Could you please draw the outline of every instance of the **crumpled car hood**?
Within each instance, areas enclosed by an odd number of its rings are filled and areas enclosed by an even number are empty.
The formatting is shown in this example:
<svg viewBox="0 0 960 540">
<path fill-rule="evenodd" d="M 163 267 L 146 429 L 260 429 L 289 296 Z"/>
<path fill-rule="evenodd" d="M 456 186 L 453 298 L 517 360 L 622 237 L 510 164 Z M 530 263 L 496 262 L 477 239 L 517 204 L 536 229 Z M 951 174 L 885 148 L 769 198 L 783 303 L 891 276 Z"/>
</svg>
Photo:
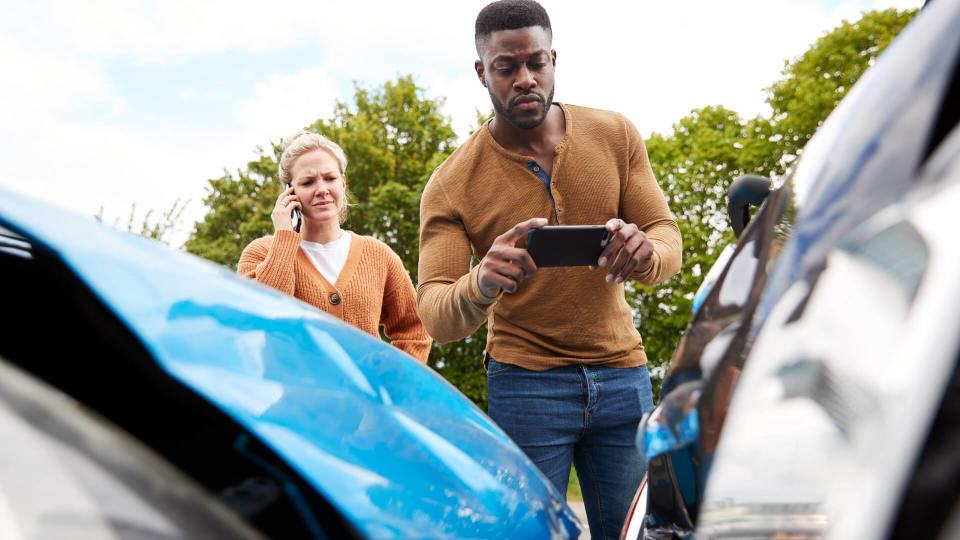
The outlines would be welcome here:
<svg viewBox="0 0 960 540">
<path fill-rule="evenodd" d="M 53 251 L 138 336 L 164 370 L 237 420 L 285 459 L 361 531 L 371 538 L 569 538 L 580 533 L 576 518 L 543 475 L 487 416 L 435 372 L 398 350 L 303 303 L 201 259 L 0 189 L 0 223 L 28 238 L 37 248 Z"/>
</svg>

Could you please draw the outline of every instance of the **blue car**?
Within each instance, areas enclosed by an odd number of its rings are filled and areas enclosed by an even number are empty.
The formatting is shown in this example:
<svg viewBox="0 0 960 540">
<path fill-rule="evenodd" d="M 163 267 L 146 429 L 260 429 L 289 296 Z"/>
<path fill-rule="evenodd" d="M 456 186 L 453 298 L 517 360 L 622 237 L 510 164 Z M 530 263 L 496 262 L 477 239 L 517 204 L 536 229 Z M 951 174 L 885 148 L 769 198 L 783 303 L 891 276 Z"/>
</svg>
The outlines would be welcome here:
<svg viewBox="0 0 960 540">
<path fill-rule="evenodd" d="M 577 519 L 548 480 L 488 417 L 435 372 L 400 351 L 301 302 L 203 260 L 0 189 L 0 538 L 576 538 L 581 530 Z"/>
</svg>

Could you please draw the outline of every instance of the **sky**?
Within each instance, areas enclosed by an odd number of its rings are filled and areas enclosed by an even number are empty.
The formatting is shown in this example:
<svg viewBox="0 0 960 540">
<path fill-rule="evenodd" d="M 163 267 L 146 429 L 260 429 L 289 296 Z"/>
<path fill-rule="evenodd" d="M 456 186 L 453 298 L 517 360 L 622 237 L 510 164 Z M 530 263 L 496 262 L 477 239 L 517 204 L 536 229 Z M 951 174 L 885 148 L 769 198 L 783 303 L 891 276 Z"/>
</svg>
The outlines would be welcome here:
<svg viewBox="0 0 960 540">
<path fill-rule="evenodd" d="M 258 156 L 256 151 L 331 113 L 335 101 L 350 102 L 355 84 L 369 90 L 409 73 L 430 98 L 445 97 L 444 113 L 463 137 L 476 121 L 475 109 L 490 110 L 489 97 L 474 73 L 473 22 L 487 0 L 412 0 L 405 2 L 361 0 L 190 1 L 112 0 L 77 2 L 64 0 L 6 1 L 0 27 L 0 150 L 0 186 L 90 217 L 101 212 L 106 222 L 125 226 L 133 204 L 140 222 L 147 211 L 162 212 L 179 200 L 186 203 L 180 228 L 169 237 L 179 247 L 206 210 L 203 205 L 208 180 L 236 170 Z M 555 100 L 618 111 L 630 118 L 643 135 L 671 132 L 671 126 L 694 108 L 721 104 L 748 118 L 767 111 L 763 90 L 779 78 L 785 61 L 802 54 L 816 39 L 844 20 L 854 21 L 868 9 L 918 8 L 923 0 L 764 0 L 584 1 L 544 0 L 552 22 L 557 59 Z"/>
</svg>

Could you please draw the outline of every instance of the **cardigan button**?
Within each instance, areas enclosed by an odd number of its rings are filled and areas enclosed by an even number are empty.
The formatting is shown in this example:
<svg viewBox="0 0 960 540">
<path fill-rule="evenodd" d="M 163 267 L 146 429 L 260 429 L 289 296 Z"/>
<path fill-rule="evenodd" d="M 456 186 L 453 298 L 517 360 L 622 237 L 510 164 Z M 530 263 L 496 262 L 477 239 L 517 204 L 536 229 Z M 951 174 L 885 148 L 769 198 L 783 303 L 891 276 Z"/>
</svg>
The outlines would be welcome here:
<svg viewBox="0 0 960 540">
<path fill-rule="evenodd" d="M 341 296 L 337 293 L 332 293 L 329 298 L 331 304 L 336 305 L 340 303 L 341 301 Z"/>
</svg>

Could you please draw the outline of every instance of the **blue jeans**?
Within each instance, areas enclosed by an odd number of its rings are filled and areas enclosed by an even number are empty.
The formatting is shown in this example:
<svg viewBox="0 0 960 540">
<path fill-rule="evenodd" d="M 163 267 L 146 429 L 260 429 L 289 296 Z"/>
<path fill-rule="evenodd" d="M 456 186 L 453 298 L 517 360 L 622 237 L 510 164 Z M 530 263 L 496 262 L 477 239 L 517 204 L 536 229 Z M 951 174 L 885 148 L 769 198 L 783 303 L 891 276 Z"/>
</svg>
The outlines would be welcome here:
<svg viewBox="0 0 960 540">
<path fill-rule="evenodd" d="M 633 496 L 645 472 L 645 462 L 635 446 L 637 428 L 643 414 L 653 409 L 652 390 L 647 367 L 621 368 L 583 365 L 565 366 L 539 372 L 496 361 L 487 355 L 488 415 L 515 441 L 565 497 L 571 463 L 575 463 L 591 535 L 595 539 L 617 539 Z"/>
</svg>

